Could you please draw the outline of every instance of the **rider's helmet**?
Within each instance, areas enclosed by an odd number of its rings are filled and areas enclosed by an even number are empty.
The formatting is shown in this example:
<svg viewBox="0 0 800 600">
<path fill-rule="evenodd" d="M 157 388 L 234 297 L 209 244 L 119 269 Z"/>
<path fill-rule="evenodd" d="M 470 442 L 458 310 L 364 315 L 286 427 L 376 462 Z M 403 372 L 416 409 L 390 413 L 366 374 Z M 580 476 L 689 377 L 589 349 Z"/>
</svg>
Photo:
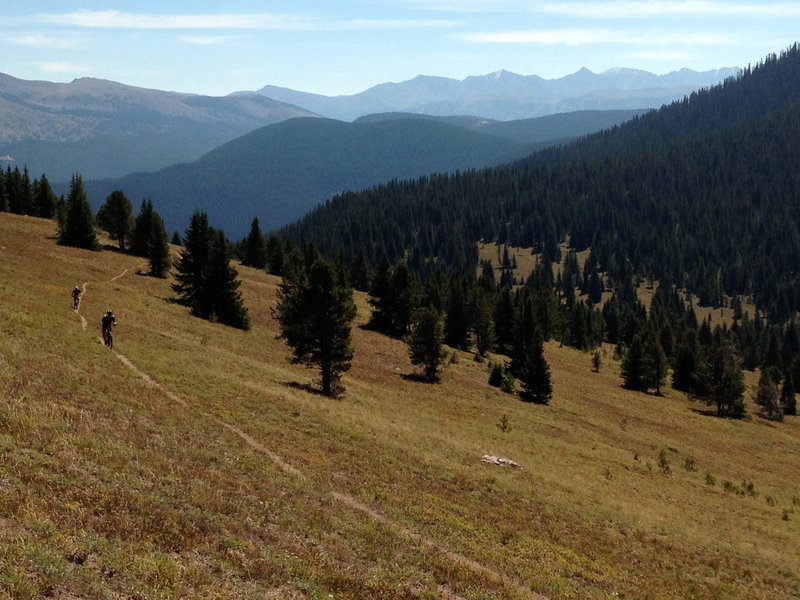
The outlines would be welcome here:
<svg viewBox="0 0 800 600">
<path fill-rule="evenodd" d="M 110 309 L 109 309 L 106 314 L 109 316 L 112 316 L 113 314 L 112 310 Z"/>
</svg>

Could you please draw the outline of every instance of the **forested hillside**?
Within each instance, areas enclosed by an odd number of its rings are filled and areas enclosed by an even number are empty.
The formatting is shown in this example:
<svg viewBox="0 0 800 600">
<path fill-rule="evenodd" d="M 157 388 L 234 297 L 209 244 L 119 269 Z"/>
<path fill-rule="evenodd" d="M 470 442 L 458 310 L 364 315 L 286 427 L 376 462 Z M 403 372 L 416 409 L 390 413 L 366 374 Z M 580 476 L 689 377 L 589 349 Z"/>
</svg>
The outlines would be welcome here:
<svg viewBox="0 0 800 600">
<path fill-rule="evenodd" d="M 779 55 L 769 57 L 737 78 L 562 149 L 546 151 L 504 167 L 385 184 L 365 192 L 342 194 L 281 233 L 298 242 L 310 240 L 352 262 L 360 248 L 373 266 L 384 253 L 393 262 L 404 256 L 421 273 L 434 264 L 465 272 L 477 265 L 476 241 L 493 240 L 545 252 L 550 259 L 559 259 L 558 242 L 568 240 L 575 250 L 591 248 L 612 289 L 629 283 L 630 276 L 650 277 L 691 290 L 712 306 L 721 304 L 724 296 L 753 295 L 758 306 L 773 318 L 782 320 L 794 313 L 800 300 L 800 219 L 797 187 L 800 129 L 800 50 L 796 45 Z"/>
<path fill-rule="evenodd" d="M 394 178 L 403 179 L 434 172 L 451 172 L 457 169 L 501 164 L 528 154 L 525 146 L 518 142 L 434 121 L 392 121 L 356 124 L 317 118 L 299 118 L 265 127 L 218 147 L 195 162 L 175 165 L 155 173 L 140 173 L 118 179 L 86 182 L 87 193 L 97 203 L 114 189 L 122 189 L 132 198 L 150 197 L 158 206 L 169 229 L 181 227 L 196 209 L 207 211 L 211 219 L 233 237 L 242 236 L 254 215 L 268 228 L 273 229 L 298 219 L 319 203 L 344 190 L 360 190 Z"/>
</svg>

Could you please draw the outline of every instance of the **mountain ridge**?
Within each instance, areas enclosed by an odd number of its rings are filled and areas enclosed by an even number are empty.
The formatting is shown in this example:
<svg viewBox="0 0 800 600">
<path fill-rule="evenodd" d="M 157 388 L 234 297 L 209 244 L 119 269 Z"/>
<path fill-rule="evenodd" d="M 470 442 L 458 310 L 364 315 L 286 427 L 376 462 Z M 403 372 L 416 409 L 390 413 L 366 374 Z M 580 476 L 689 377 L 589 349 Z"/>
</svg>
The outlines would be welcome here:
<svg viewBox="0 0 800 600">
<path fill-rule="evenodd" d="M 504 70 L 459 80 L 440 76 L 419 75 L 407 81 L 381 83 L 356 94 L 328 96 L 268 85 L 256 90 L 259 94 L 300 106 L 329 118 L 352 120 L 366 114 L 388 112 L 408 112 L 437 115 L 472 114 L 497 120 L 515 120 L 578 110 L 656 108 L 680 98 L 698 89 L 716 84 L 739 73 L 741 69 L 729 67 L 700 72 L 684 68 L 660 76 L 641 70 L 620 67 L 597 74 L 584 67 L 572 74 L 556 79 L 545 79 L 537 75 L 520 75 Z"/>
<path fill-rule="evenodd" d="M 86 177 L 108 177 L 161 168 L 174 163 L 195 160 L 208 150 L 261 126 L 298 116 L 314 116 L 308 111 L 253 94 L 219 97 L 146 89 L 97 78 L 78 78 L 67 84 L 24 80 L 0 73 L 0 155 L 11 155 L 19 165 L 26 165 L 34 173 L 46 172 L 52 181 L 67 181 L 75 171 Z"/>
</svg>

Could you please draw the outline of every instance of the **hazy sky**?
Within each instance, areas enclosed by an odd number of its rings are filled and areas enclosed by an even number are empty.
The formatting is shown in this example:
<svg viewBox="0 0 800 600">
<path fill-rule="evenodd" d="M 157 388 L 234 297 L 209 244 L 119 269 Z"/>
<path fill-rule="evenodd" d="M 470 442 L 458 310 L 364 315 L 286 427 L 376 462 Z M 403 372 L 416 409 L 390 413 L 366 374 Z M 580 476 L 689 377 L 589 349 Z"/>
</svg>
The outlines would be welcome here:
<svg viewBox="0 0 800 600">
<path fill-rule="evenodd" d="M 407 80 L 421 73 L 459 79 L 505 69 L 519 74 L 558 78 L 586 67 L 597 73 L 618 66 L 643 69 L 660 74 L 686 67 L 698 70 L 754 64 L 769 53 L 778 53 L 800 38 L 800 3 L 763 0 L 606 0 L 574 1 L 460 0 L 294 0 L 287 2 L 232 0 L 67 2 L 57 0 L 4 3 L 0 20 L 0 72 L 22 78 L 64 82 L 86 76 L 109 79 L 136 86 L 217 95 L 258 88 L 270 84 L 329 95 L 356 93 L 381 82 Z"/>
</svg>

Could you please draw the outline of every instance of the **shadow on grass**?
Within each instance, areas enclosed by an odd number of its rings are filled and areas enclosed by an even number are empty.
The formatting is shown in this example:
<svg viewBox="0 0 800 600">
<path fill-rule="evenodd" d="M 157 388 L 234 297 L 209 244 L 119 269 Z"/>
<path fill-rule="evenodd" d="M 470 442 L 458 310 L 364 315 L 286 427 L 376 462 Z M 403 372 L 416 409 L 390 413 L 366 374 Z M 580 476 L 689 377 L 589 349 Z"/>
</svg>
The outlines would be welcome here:
<svg viewBox="0 0 800 600">
<path fill-rule="evenodd" d="M 322 391 L 321 388 L 309 383 L 302 383 L 295 381 L 285 381 L 281 384 L 287 387 L 307 392 L 316 395 L 327 397 Z"/>
<path fill-rule="evenodd" d="M 401 374 L 400 377 L 405 380 L 410 382 L 430 384 L 434 383 L 438 383 L 438 380 L 432 381 L 424 375 L 417 373 L 412 373 L 408 374 Z"/>
</svg>

